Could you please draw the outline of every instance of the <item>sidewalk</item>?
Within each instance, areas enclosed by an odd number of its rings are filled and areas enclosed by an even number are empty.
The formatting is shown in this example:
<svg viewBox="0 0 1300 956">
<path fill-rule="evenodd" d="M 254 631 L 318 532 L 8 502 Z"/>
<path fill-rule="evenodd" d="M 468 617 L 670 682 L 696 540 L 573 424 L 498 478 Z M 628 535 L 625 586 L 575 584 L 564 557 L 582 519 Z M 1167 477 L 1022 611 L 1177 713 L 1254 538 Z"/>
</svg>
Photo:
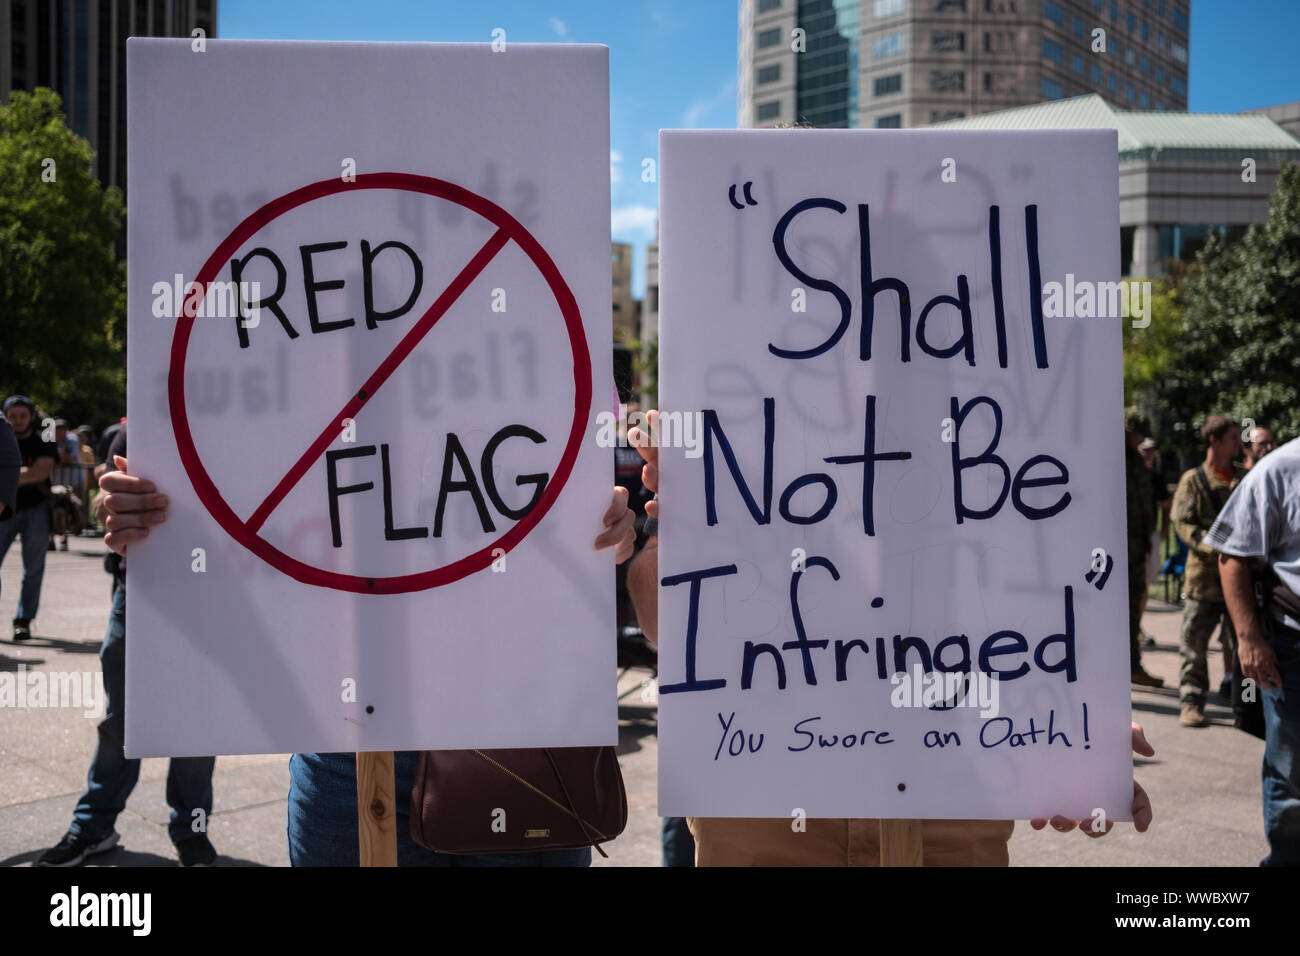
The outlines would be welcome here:
<svg viewBox="0 0 1300 956">
<path fill-rule="evenodd" d="M 1180 612 L 1153 600 L 1143 623 L 1159 645 L 1143 652 L 1147 669 L 1166 680 L 1165 689 L 1133 694 L 1134 719 L 1143 725 L 1157 757 L 1138 761 L 1136 774 L 1153 799 L 1155 822 L 1147 834 L 1139 835 L 1126 823 L 1101 840 L 1018 825 L 1011 842 L 1012 865 L 1255 865 L 1268 852 L 1262 831 L 1259 785 L 1263 742 L 1231 728 L 1231 712 L 1213 697 L 1206 713 L 1212 725 L 1196 730 L 1179 727 L 1176 685 Z M 72 709 L 48 708 L 25 711 L 0 707 L 0 866 L 28 865 L 66 831 L 93 752 L 97 719 Z M 3 592 L 0 596 L 0 670 L 99 671 L 97 652 L 107 623 L 110 578 L 101 569 L 102 541 L 72 539 L 69 552 L 49 552 L 40 613 L 31 642 L 17 645 L 7 641 L 21 575 L 21 561 L 15 547 L 0 570 Z M 288 755 L 218 757 L 214 780 L 215 802 L 208 833 L 220 855 L 218 865 L 288 865 L 285 834 Z M 625 833 L 608 847 L 609 860 L 594 856 L 596 866 L 658 866 L 660 859 L 660 821 L 655 812 L 657 747 L 653 706 L 634 692 L 620 706 L 620 760 L 628 794 L 629 820 Z M 175 865 L 176 858 L 166 831 L 169 810 L 164 799 L 166 759 L 145 759 L 139 782 L 116 827 L 123 838 L 118 848 L 91 859 L 93 865 L 120 866 Z M 1223 665 L 1215 643 L 1210 662 L 1212 686 L 1217 688 Z M 647 674 L 633 671 L 620 685 L 620 691 L 636 687 Z"/>
</svg>

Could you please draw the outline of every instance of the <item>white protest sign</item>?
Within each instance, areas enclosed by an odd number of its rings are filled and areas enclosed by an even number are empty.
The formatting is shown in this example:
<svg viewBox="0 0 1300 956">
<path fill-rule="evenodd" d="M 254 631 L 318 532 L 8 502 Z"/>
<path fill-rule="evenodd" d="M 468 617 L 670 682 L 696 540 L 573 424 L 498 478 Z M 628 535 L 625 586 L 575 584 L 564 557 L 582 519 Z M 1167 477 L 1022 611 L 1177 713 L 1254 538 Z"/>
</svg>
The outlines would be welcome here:
<svg viewBox="0 0 1300 956">
<path fill-rule="evenodd" d="M 131 40 L 128 45 L 129 139 L 129 455 L 131 467 L 170 496 L 169 518 L 129 554 L 127 751 L 133 756 L 302 751 L 353 751 L 603 745 L 615 742 L 613 559 L 592 547 L 611 496 L 611 453 L 595 444 L 597 414 L 612 403 L 609 231 L 608 173 L 607 49 L 596 46 L 353 44 L 210 41 L 200 53 L 186 40 Z"/>
<path fill-rule="evenodd" d="M 1098 292 L 1107 301 L 1118 276 L 1117 150 L 1114 132 L 792 131 L 662 132 L 660 404 L 671 432 L 661 442 L 660 633 L 660 814 L 775 817 L 1019 818 L 1054 814 L 1125 821 L 1132 802 L 1120 318 L 1096 318 Z"/>
</svg>

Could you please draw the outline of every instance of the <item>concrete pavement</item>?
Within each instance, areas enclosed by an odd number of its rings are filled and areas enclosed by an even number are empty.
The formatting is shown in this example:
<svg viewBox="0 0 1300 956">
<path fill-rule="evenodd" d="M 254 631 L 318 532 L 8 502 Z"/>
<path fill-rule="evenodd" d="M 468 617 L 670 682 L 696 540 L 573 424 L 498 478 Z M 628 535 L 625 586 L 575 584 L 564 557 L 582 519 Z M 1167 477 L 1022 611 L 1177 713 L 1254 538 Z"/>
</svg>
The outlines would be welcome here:
<svg viewBox="0 0 1300 956">
<path fill-rule="evenodd" d="M 1126 823 L 1101 840 L 1018 825 L 1011 844 L 1012 865 L 1255 865 L 1268 850 L 1261 831 L 1260 766 L 1263 742 L 1233 729 L 1229 710 L 1214 701 L 1206 711 L 1212 725 L 1196 730 L 1179 727 L 1176 684 L 1180 611 L 1153 601 L 1143 622 L 1159 646 L 1144 652 L 1148 670 L 1166 679 L 1166 689 L 1133 694 L 1134 719 L 1143 725 L 1157 756 L 1138 762 L 1136 774 L 1153 799 L 1155 823 L 1141 836 Z M 70 708 L 0 709 L 0 866 L 27 865 L 65 833 L 94 749 L 97 719 Z M 21 577 L 21 558 L 15 545 L 0 569 L 0 670 L 99 671 L 97 652 L 105 630 L 109 606 L 109 579 L 100 564 L 104 549 L 100 539 L 72 539 L 70 552 L 49 552 L 40 613 L 30 642 L 15 645 L 7 640 Z M 218 757 L 214 780 L 215 802 L 208 833 L 221 856 L 218 865 L 288 865 L 285 837 L 288 755 Z M 629 798 L 629 823 L 624 835 L 607 847 L 608 861 L 595 856 L 595 865 L 658 866 L 660 821 L 655 812 L 657 747 L 654 704 L 637 691 L 620 706 L 620 760 Z M 140 781 L 117 824 L 122 845 L 91 860 L 97 866 L 173 865 L 176 859 L 165 828 L 170 814 L 164 796 L 166 759 L 143 760 Z M 1217 646 L 1211 655 L 1211 683 L 1216 688 L 1223 669 Z M 619 690 L 636 688 L 647 672 L 635 671 L 625 677 Z"/>
</svg>

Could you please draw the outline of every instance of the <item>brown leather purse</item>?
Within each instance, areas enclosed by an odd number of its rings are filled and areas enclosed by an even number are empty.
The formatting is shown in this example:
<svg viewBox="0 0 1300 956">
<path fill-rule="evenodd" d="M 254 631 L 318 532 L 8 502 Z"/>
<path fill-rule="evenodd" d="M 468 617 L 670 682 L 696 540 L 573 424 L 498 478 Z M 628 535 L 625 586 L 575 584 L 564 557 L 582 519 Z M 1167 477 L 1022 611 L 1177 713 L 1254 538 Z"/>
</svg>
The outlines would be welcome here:
<svg viewBox="0 0 1300 956">
<path fill-rule="evenodd" d="M 626 794 L 614 747 L 582 748 L 431 751 L 421 752 L 411 796 L 410 821 L 412 840 L 429 850 L 453 854 L 525 852 L 593 846 L 604 857 L 600 844 L 621 834 L 628 818 Z"/>
</svg>

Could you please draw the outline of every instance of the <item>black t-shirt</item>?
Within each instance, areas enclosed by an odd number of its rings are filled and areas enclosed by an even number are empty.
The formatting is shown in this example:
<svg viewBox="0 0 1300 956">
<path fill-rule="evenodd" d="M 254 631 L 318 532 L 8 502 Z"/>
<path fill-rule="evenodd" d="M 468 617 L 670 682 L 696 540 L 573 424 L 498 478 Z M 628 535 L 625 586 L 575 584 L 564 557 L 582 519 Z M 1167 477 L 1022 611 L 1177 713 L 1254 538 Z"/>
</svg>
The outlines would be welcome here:
<svg viewBox="0 0 1300 956">
<path fill-rule="evenodd" d="M 23 466 L 31 468 L 39 458 L 51 458 L 56 464 L 58 460 L 57 445 L 52 441 L 47 441 L 43 439 L 37 423 L 33 422 L 26 437 L 17 437 Z M 51 486 L 48 478 L 39 483 L 22 485 L 17 490 L 17 510 L 23 510 L 40 504 L 47 499 Z"/>
<path fill-rule="evenodd" d="M 99 440 L 95 448 L 96 464 L 107 463 L 111 465 L 112 461 L 110 449 L 117 435 L 124 430 L 124 423 L 117 423 L 106 428 Z"/>
</svg>

